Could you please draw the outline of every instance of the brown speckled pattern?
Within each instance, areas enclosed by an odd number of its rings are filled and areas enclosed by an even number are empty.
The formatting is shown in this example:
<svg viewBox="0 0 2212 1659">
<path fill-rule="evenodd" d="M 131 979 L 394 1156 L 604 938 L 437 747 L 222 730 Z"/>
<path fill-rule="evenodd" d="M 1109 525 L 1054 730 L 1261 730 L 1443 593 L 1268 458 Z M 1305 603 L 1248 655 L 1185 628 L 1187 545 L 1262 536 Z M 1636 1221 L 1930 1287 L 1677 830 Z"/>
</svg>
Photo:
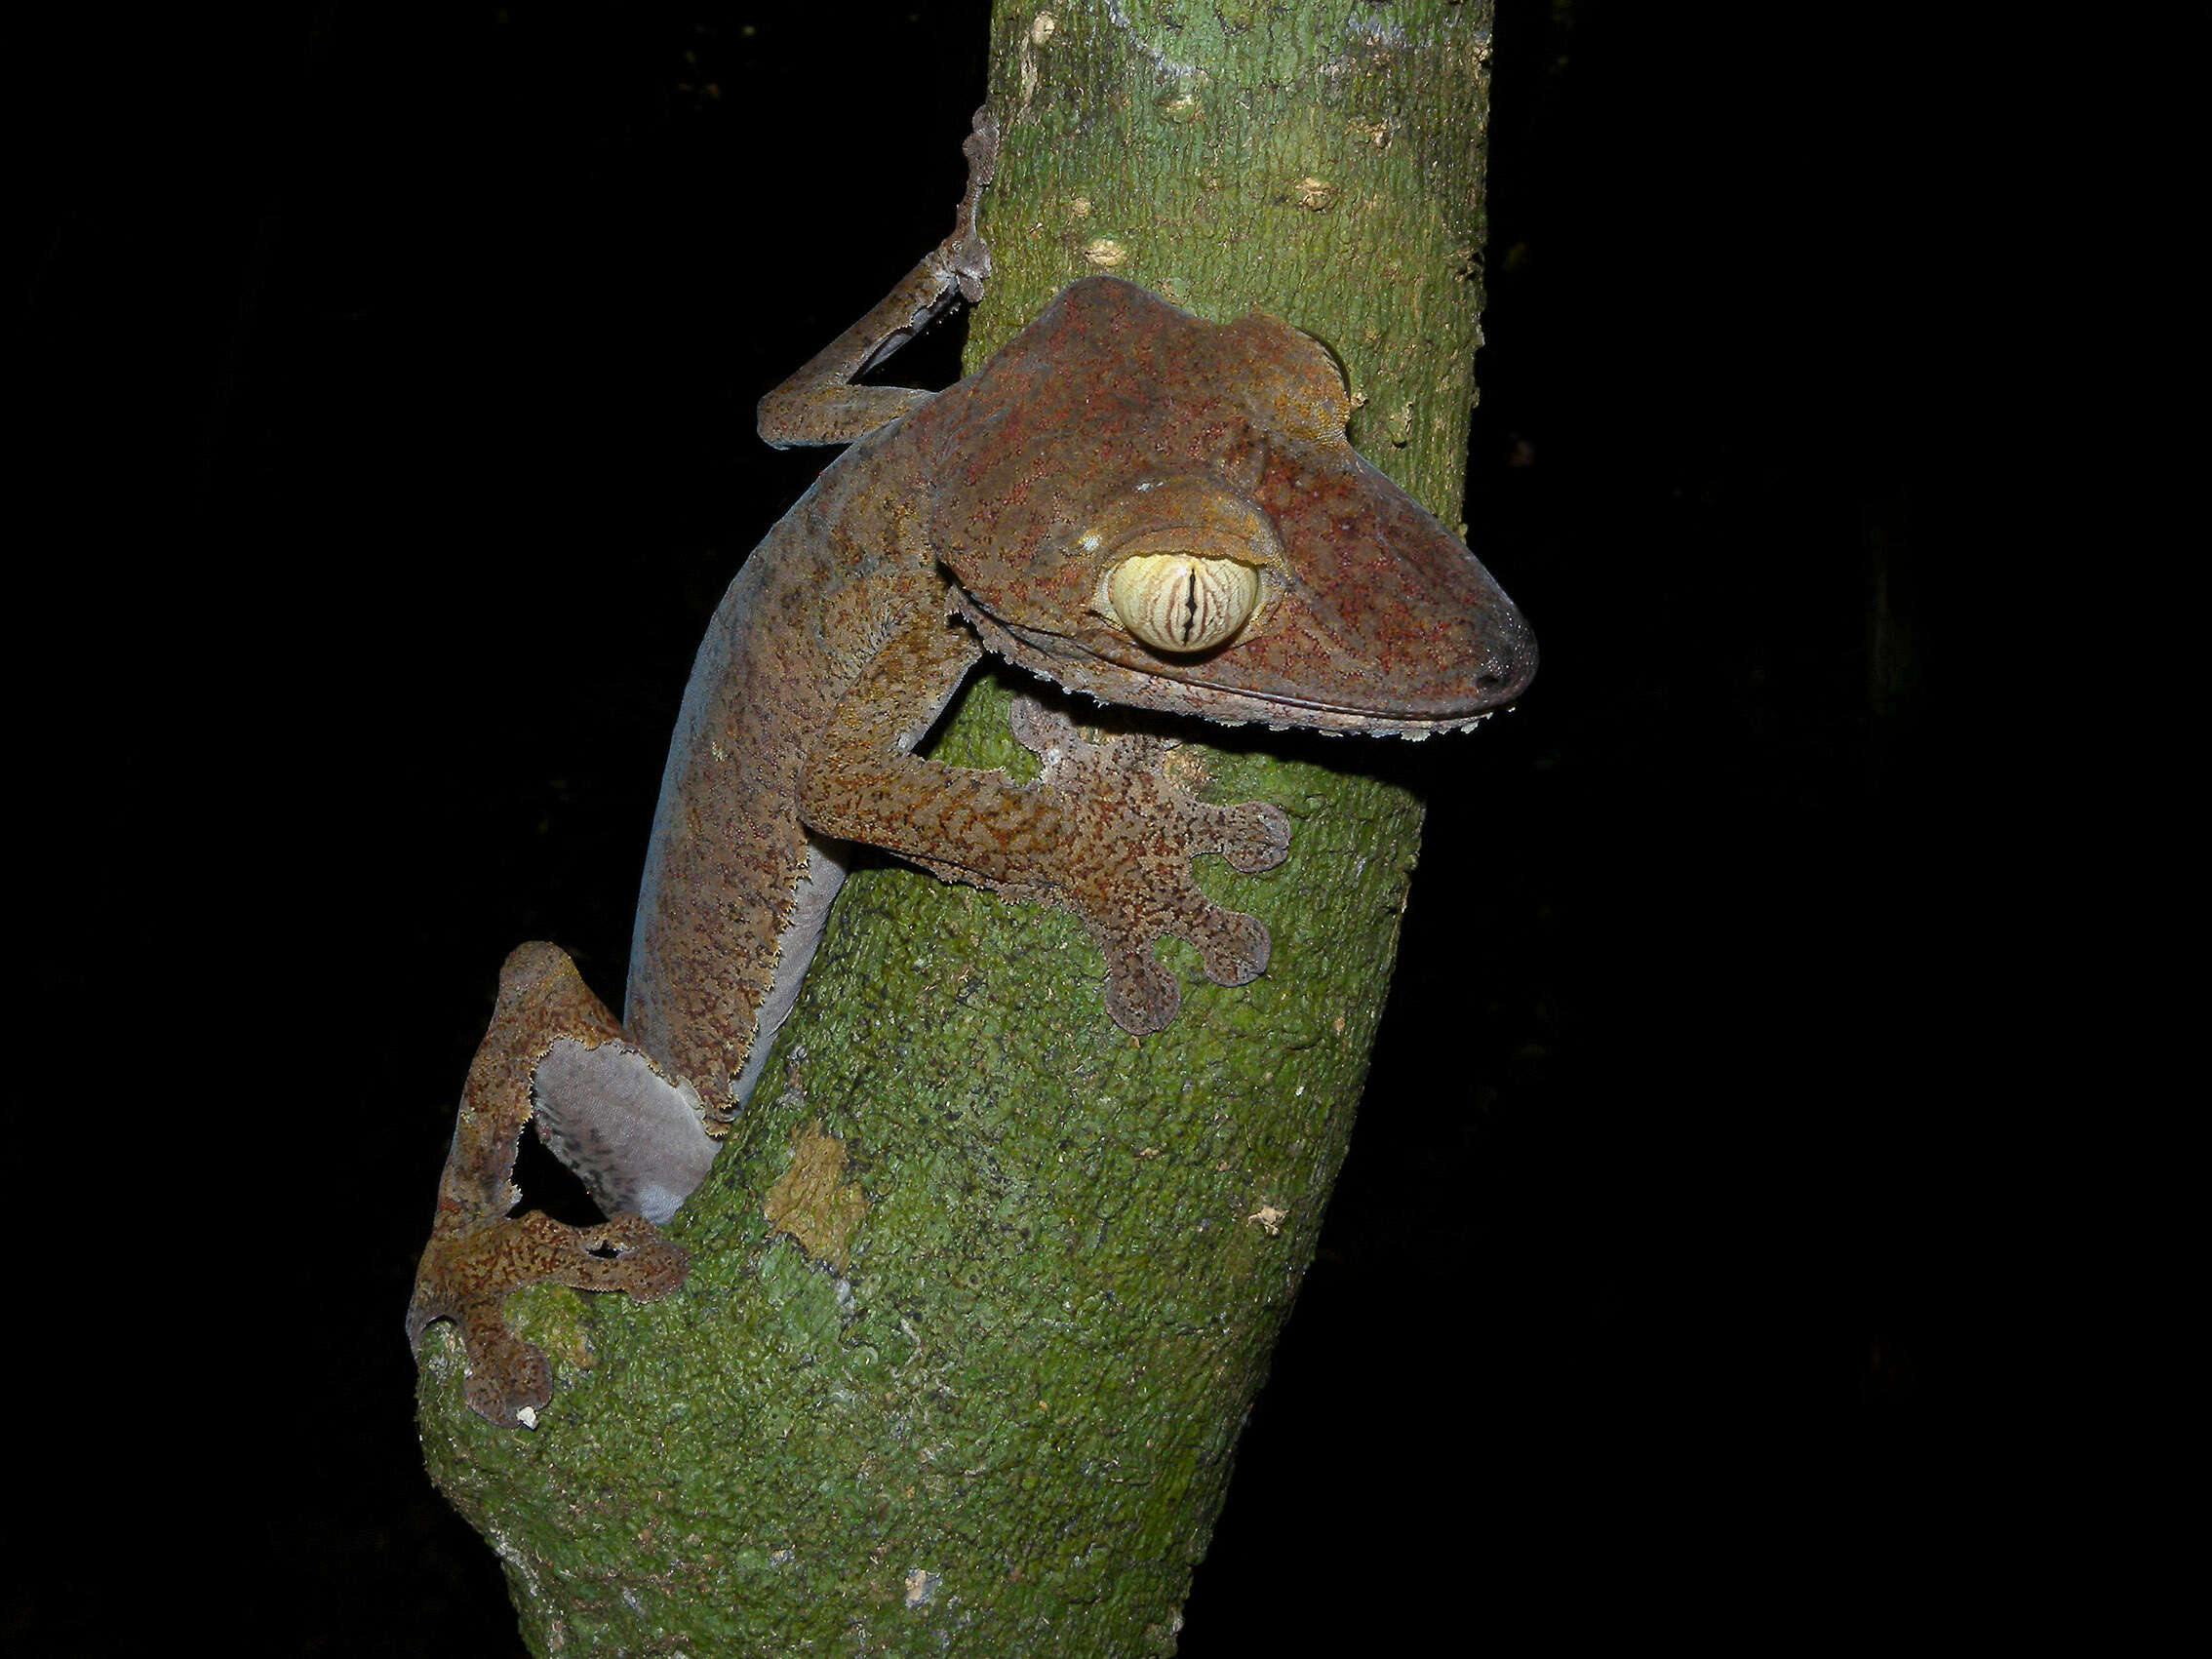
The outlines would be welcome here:
<svg viewBox="0 0 2212 1659">
<path fill-rule="evenodd" d="M 1257 919 L 1222 909 L 1202 892 L 1190 876 L 1193 856 L 1213 852 L 1246 873 L 1271 868 L 1287 853 L 1289 821 L 1272 805 L 1214 806 L 1198 800 L 1163 768 L 1164 739 L 1138 734 L 1092 744 L 1064 717 L 1026 697 L 1013 705 L 1013 734 L 1046 763 L 1037 783 L 1017 786 L 1002 774 L 944 767 L 902 753 L 894 711 L 857 696 L 848 700 L 807 773 L 801 803 L 802 815 L 826 833 L 885 847 L 943 877 L 1020 898 L 1053 903 L 1078 915 L 1106 957 L 1106 1011 L 1125 1029 L 1139 1035 L 1164 1029 L 1179 1007 L 1180 989 L 1151 949 L 1161 936 L 1179 936 L 1199 949 L 1207 977 L 1221 984 L 1244 984 L 1264 970 L 1270 944 Z M 945 627 L 934 622 L 886 650 L 895 672 L 922 672 Z"/>
<path fill-rule="evenodd" d="M 1332 360 L 1307 336 L 1266 315 L 1211 325 L 1123 280 L 1096 276 L 1071 285 L 979 372 L 929 406 L 945 463 L 930 476 L 929 545 L 956 576 L 955 602 L 989 649 L 1065 687 L 1107 702 L 1225 721 L 1416 736 L 1469 725 L 1517 697 L 1535 670 L 1534 639 L 1508 597 L 1459 539 L 1353 451 L 1343 432 L 1344 386 Z M 1095 603 L 1101 578 L 1126 556 L 1168 550 L 1241 559 L 1258 569 L 1262 592 L 1254 617 L 1222 647 L 1191 656 L 1165 656 L 1137 640 Z"/>
<path fill-rule="evenodd" d="M 972 184 L 955 230 L 878 308 L 761 404 L 761 433 L 770 444 L 853 442 L 751 554 L 709 626 L 671 746 L 641 900 L 626 1009 L 627 1038 L 725 1118 L 784 949 L 813 835 L 879 845 L 947 879 L 1072 910 L 1102 949 L 1107 1012 L 1130 1033 L 1157 1032 L 1174 1017 L 1181 993 L 1152 948 L 1165 935 L 1189 940 L 1216 983 L 1247 983 L 1267 967 L 1267 929 L 1207 900 L 1190 878 L 1200 853 L 1261 871 L 1284 857 L 1289 823 L 1275 806 L 1204 804 L 1171 773 L 1160 737 L 1085 738 L 1066 718 L 1023 699 L 1014 734 L 1045 761 L 1033 785 L 911 754 L 986 647 L 1070 689 L 1122 704 L 1228 721 L 1417 735 L 1468 725 L 1516 696 L 1533 671 L 1533 640 L 1510 602 L 1466 548 L 1348 447 L 1342 377 L 1314 341 L 1269 317 L 1210 325 L 1127 283 L 1097 276 L 1071 286 L 977 375 L 937 395 L 848 383 L 959 290 L 973 297 L 989 262 L 972 226 L 995 138 L 984 115 L 969 146 Z M 509 1334 L 498 1310 L 509 1289 L 537 1279 L 655 1296 L 681 1281 L 685 1258 L 635 1215 L 578 1233 L 533 1215 L 508 1220 L 515 1141 L 530 1109 L 530 1071 L 560 1035 L 594 1044 L 623 1034 L 551 946 L 527 946 L 509 961 L 497 1016 L 473 1068 L 408 1329 L 453 1317 L 469 1348 L 471 1404 L 500 1423 L 545 1399 L 544 1357 Z M 1129 635 L 1098 596 L 1119 560 L 1162 551 L 1235 559 L 1257 572 L 1260 595 L 1249 622 L 1214 651 L 1166 656 Z"/>
<path fill-rule="evenodd" d="M 642 1300 L 653 1300 L 681 1283 L 689 1266 L 685 1253 L 635 1213 L 578 1230 L 534 1212 L 512 1218 L 507 1213 L 521 1199 L 512 1179 L 520 1132 L 531 1111 L 531 1075 L 554 1040 L 567 1035 L 591 1044 L 619 1036 L 619 1025 L 584 985 L 567 954 L 546 943 L 520 946 L 503 965 L 494 1020 L 472 1062 L 449 1160 L 442 1177 L 432 1235 L 421 1261 L 407 1320 L 408 1341 L 415 1348 L 431 1321 L 454 1320 L 469 1356 L 466 1395 L 471 1407 L 494 1422 L 514 1426 L 550 1400 L 551 1372 L 543 1353 L 509 1330 L 502 1311 L 509 1292 L 547 1280 L 584 1289 L 622 1289 Z"/>
</svg>

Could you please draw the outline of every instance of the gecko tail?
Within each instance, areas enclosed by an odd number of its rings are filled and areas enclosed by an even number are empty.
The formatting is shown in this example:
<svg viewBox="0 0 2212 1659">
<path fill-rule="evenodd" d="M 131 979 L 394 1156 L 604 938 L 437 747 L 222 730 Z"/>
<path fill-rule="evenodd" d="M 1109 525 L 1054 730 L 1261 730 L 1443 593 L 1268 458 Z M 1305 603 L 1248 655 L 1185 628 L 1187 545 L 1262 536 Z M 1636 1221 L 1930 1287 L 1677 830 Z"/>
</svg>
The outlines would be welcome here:
<svg viewBox="0 0 2212 1659">
<path fill-rule="evenodd" d="M 657 1225 L 666 1223 L 705 1176 L 718 1145 L 705 1131 L 700 1101 L 691 1085 L 662 1071 L 645 1052 L 627 1042 L 608 1041 L 593 1047 L 567 1036 L 552 1042 L 535 1069 L 533 1088 L 537 1128 L 547 1147 L 580 1178 L 607 1216 L 636 1212 Z"/>
</svg>

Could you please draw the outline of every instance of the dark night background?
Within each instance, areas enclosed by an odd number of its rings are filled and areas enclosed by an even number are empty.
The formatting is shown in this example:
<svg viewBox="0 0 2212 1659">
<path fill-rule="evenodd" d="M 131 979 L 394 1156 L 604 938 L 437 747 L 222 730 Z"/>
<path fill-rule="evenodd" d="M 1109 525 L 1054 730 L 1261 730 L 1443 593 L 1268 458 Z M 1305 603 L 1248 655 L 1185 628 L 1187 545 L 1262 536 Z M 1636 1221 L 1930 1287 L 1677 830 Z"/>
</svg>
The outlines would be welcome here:
<svg viewBox="0 0 2212 1659">
<path fill-rule="evenodd" d="M 767 453 L 750 433 L 756 397 L 864 309 L 947 226 L 984 69 L 984 6 L 378 7 L 330 4 L 81 28 L 40 46 L 19 355 L 43 533 L 17 632 L 77 664 L 19 756 L 60 804 L 23 923 L 43 950 L 45 1032 L 102 1086 L 77 1109 L 107 1139 L 166 1135 L 177 1166 L 106 1197 L 147 1247 L 86 1246 L 78 1270 L 162 1333 L 99 1365 L 22 1364 L 14 1381 L 92 1466 L 10 1566 L 0 1639 L 27 1653 L 167 1651 L 114 1598 L 149 1557 L 186 1561 L 227 1649 L 327 1655 L 519 1652 L 496 1563 L 421 1476 L 400 1321 L 462 1076 L 509 946 L 552 934 L 613 995 L 668 726 L 704 617 L 739 558 L 827 458 Z M 1188 1610 L 1183 1652 L 1443 1651 L 1727 1626 L 1773 1599 L 1795 1630 L 1838 1628 L 1954 1568 L 1975 1509 L 1975 1401 L 1988 1393 L 1995 1244 L 1975 1232 L 1987 1072 L 1963 998 L 1987 892 L 1961 683 L 1965 537 L 1946 503 L 1968 416 L 1954 261 L 1974 151 L 1934 120 L 1950 48 L 1920 12 L 1500 0 L 1492 125 L 1490 291 L 1466 515 L 1472 542 L 1536 625 L 1545 664 L 1521 709 L 1472 738 L 1393 754 L 1434 799 L 1400 970 L 1350 1162 Z M 59 1294 L 25 1309 L 65 1338 L 99 1334 L 99 1300 Z M 951 379 L 957 327 L 899 361 L 898 378 Z M 117 1038 L 120 1005 L 194 1055 Z M 148 1515 L 115 1543 L 115 1503 Z"/>
</svg>

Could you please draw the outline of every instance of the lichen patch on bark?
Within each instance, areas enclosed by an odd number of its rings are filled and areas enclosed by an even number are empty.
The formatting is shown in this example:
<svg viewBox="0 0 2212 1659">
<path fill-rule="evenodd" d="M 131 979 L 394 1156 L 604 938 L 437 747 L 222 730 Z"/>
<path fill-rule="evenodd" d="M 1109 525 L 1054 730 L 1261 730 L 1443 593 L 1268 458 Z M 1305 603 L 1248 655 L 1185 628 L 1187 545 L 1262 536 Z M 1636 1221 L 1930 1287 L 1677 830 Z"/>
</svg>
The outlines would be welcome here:
<svg viewBox="0 0 2212 1659">
<path fill-rule="evenodd" d="M 867 1210 L 867 1202 L 858 1184 L 840 1184 L 848 1160 L 843 1142 L 824 1132 L 818 1120 L 792 1131 L 792 1162 L 766 1196 L 763 1213 L 775 1229 L 796 1239 L 810 1253 L 843 1275 L 849 1267 L 848 1244 Z"/>
</svg>

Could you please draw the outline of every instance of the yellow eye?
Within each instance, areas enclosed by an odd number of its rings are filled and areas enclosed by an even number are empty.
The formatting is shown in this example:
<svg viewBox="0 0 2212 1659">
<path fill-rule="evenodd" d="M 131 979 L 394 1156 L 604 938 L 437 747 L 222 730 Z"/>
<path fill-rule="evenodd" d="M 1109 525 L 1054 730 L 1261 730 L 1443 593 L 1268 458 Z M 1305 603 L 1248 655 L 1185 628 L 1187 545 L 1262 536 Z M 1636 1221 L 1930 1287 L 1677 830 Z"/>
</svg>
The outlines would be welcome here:
<svg viewBox="0 0 2212 1659">
<path fill-rule="evenodd" d="M 1112 611 L 1130 633 L 1158 651 L 1195 653 L 1230 639 L 1251 615 L 1258 598 L 1259 580 L 1253 568 L 1230 559 L 1172 553 L 1137 555 L 1125 560 L 1110 573 L 1105 586 Z"/>
</svg>

